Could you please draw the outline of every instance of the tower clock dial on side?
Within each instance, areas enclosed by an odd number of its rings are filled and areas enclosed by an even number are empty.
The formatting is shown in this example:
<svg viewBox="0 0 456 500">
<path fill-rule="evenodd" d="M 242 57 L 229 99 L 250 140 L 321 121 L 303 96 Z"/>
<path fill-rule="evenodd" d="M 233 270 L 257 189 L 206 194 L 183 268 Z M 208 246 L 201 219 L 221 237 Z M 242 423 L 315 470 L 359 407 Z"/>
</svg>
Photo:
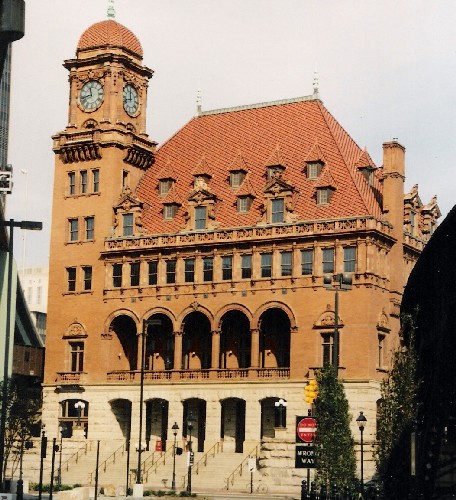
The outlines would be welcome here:
<svg viewBox="0 0 456 500">
<path fill-rule="evenodd" d="M 82 87 L 79 96 L 79 101 L 82 107 L 86 111 L 93 111 L 97 109 L 101 104 L 103 100 L 104 94 L 104 90 L 102 85 L 99 81 L 95 80 L 88 80 Z"/>
<path fill-rule="evenodd" d="M 125 84 L 123 91 L 123 105 L 126 112 L 130 115 L 134 115 L 138 111 L 139 105 L 139 99 L 138 92 L 134 86 L 130 84 Z"/>
</svg>

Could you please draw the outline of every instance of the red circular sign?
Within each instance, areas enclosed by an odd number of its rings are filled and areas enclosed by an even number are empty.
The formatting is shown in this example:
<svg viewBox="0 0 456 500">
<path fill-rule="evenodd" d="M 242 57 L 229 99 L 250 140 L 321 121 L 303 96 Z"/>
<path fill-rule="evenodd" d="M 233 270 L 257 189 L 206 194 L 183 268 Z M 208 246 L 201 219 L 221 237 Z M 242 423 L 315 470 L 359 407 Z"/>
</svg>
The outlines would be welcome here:
<svg viewBox="0 0 456 500">
<path fill-rule="evenodd" d="M 315 419 L 311 417 L 307 417 L 300 420 L 297 425 L 297 435 L 302 441 L 306 443 L 310 443 L 314 441 L 315 437 L 316 430 L 317 424 Z"/>
</svg>

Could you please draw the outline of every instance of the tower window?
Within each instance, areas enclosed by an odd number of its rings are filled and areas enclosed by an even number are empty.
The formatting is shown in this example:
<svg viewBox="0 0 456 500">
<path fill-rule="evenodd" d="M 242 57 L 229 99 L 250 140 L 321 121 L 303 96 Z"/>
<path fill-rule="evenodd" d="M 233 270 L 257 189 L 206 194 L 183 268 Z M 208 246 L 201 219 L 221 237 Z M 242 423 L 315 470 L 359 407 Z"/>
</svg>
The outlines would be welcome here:
<svg viewBox="0 0 456 500">
<path fill-rule="evenodd" d="M 232 256 L 223 256 L 222 259 L 222 279 L 225 280 L 231 280 L 232 278 Z"/>
<path fill-rule="evenodd" d="M 129 173 L 127 170 L 123 170 L 122 173 L 122 189 L 124 189 L 129 186 Z"/>
<path fill-rule="evenodd" d="M 279 223 L 284 222 L 284 200 L 285 199 L 282 198 L 278 199 L 273 199 L 271 203 L 272 213 L 271 219 L 272 223 Z"/>
<path fill-rule="evenodd" d="M 301 251 L 301 271 L 302 275 L 312 275 L 313 273 L 313 249 L 306 249 Z"/>
<path fill-rule="evenodd" d="M 384 366 L 384 347 L 385 335 L 379 333 L 378 338 L 378 368 L 383 368 Z"/>
<path fill-rule="evenodd" d="M 245 172 L 241 171 L 234 171 L 230 173 L 230 187 L 236 188 L 240 186 L 244 180 L 245 176 Z"/>
<path fill-rule="evenodd" d="M 68 268 L 67 269 L 67 290 L 70 292 L 74 292 L 76 289 L 76 267 L 70 267 Z"/>
<path fill-rule="evenodd" d="M 133 216 L 132 212 L 127 214 L 123 214 L 123 236 L 133 236 Z"/>
<path fill-rule="evenodd" d="M 71 195 L 75 195 L 76 193 L 76 176 L 75 172 L 69 172 L 68 175 L 68 194 Z"/>
<path fill-rule="evenodd" d="M 95 193 L 99 192 L 99 187 L 100 173 L 98 169 L 94 169 L 93 171 L 92 169 L 92 184 L 93 192 Z"/>
<path fill-rule="evenodd" d="M 139 286 L 140 280 L 140 262 L 130 263 L 130 286 Z"/>
<path fill-rule="evenodd" d="M 322 255 L 323 273 L 333 273 L 334 271 L 334 248 L 325 248 Z"/>
<path fill-rule="evenodd" d="M 244 279 L 250 279 L 252 275 L 252 256 L 251 254 L 241 255 L 241 277 Z"/>
<path fill-rule="evenodd" d="M 199 206 L 195 208 L 195 229 L 197 230 L 206 229 L 206 225 L 207 207 Z"/>
<path fill-rule="evenodd" d="M 291 276 L 292 274 L 292 252 L 286 251 L 288 252 L 282 252 L 281 255 L 281 275 L 284 276 Z"/>
<path fill-rule="evenodd" d="M 213 279 L 213 257 L 204 257 L 203 260 L 203 279 L 205 282 L 212 281 Z"/>
<path fill-rule="evenodd" d="M 356 248 L 354 247 L 344 247 L 344 272 L 350 273 L 351 272 L 355 272 L 356 268 Z"/>
<path fill-rule="evenodd" d="M 243 213 L 245 213 L 249 211 L 251 207 L 252 203 L 252 198 L 249 196 L 243 196 L 238 198 L 237 204 L 237 208 L 238 212 Z"/>
<path fill-rule="evenodd" d="M 72 242 L 78 241 L 78 219 L 76 218 L 74 219 L 69 219 L 69 241 Z"/>
<path fill-rule="evenodd" d="M 185 267 L 184 273 L 185 275 L 185 282 L 189 283 L 190 282 L 194 282 L 194 276 L 195 260 L 193 259 L 185 259 L 184 263 Z"/>
<path fill-rule="evenodd" d="M 84 290 L 87 291 L 92 289 L 92 266 L 83 266 L 83 274 L 84 286 Z"/>
<path fill-rule="evenodd" d="M 148 281 L 149 285 L 156 285 L 158 280 L 158 261 L 151 261 L 149 262 L 148 263 L 148 277 L 149 277 Z"/>
<path fill-rule="evenodd" d="M 173 182 L 172 179 L 166 179 L 164 180 L 159 180 L 159 192 L 160 196 L 164 196 L 165 195 L 171 190 Z"/>
<path fill-rule="evenodd" d="M 123 267 L 121 263 L 115 263 L 117 264 L 113 264 L 112 268 L 113 274 L 113 287 L 118 288 L 122 287 L 122 271 Z"/>
<path fill-rule="evenodd" d="M 91 216 L 85 218 L 85 226 L 86 240 L 93 240 L 94 238 L 94 218 L 95 217 Z"/>
<path fill-rule="evenodd" d="M 84 342 L 70 342 L 70 366 L 71 372 L 82 372 L 84 364 Z"/>
<path fill-rule="evenodd" d="M 261 277 L 264 278 L 271 277 L 272 275 L 272 253 L 264 253 L 262 254 L 261 255 Z"/>
<path fill-rule="evenodd" d="M 80 184 L 81 194 L 86 194 L 87 192 L 87 170 L 86 172 L 85 170 L 80 172 Z"/>
<path fill-rule="evenodd" d="M 166 283 L 171 284 L 176 282 L 176 260 L 172 259 L 174 260 L 167 260 L 166 263 Z"/>
</svg>

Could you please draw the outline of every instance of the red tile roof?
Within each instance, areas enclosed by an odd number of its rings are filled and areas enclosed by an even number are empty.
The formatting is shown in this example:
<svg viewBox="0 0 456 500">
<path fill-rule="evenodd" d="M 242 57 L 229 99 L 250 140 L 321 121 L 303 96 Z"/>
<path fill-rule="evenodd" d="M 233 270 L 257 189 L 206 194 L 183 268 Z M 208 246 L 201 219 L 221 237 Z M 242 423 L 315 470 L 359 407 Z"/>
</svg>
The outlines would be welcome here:
<svg viewBox="0 0 456 500">
<path fill-rule="evenodd" d="M 143 50 L 141 44 L 136 36 L 127 28 L 113 20 L 106 20 L 96 23 L 89 27 L 81 36 L 77 48 L 77 52 L 96 48 L 117 47 L 124 48 L 136 55 L 142 60 L 143 54 Z"/>
<path fill-rule="evenodd" d="M 251 225 L 256 225 L 261 215 L 261 206 L 264 201 L 264 189 L 268 181 L 266 175 L 267 165 L 271 163 L 272 154 L 279 155 L 281 165 L 287 166 L 282 179 L 296 190 L 294 214 L 298 220 L 307 220 L 370 215 L 381 217 L 381 209 L 372 188 L 357 167 L 360 162 L 370 158 L 353 140 L 318 99 L 307 97 L 290 100 L 205 112 L 194 118 L 156 151 L 156 163 L 146 172 L 137 190 L 138 197 L 147 203 L 143 220 L 147 231 L 163 233 L 181 231 L 185 224 L 184 217 L 188 197 L 193 190 L 195 169 L 200 171 L 202 157 L 212 176 L 208 183 L 208 188 L 218 199 L 215 209 L 216 222 L 223 228 Z M 176 187 L 184 196 L 184 203 L 173 221 L 164 221 L 161 212 L 163 206 L 157 190 L 158 172 L 162 172 L 169 160 L 177 177 Z M 325 164 L 323 171 L 326 182 L 329 178 L 335 189 L 329 205 L 317 205 L 315 191 L 319 181 L 307 179 L 305 171 L 305 161 L 322 159 Z M 229 186 L 229 172 L 239 161 L 239 157 L 248 175 L 248 185 L 236 189 Z M 255 201 L 247 214 L 236 212 L 236 202 L 239 192 L 245 195 L 247 191 L 254 191 Z M 376 180 L 376 192 L 381 191 L 381 184 Z"/>
</svg>

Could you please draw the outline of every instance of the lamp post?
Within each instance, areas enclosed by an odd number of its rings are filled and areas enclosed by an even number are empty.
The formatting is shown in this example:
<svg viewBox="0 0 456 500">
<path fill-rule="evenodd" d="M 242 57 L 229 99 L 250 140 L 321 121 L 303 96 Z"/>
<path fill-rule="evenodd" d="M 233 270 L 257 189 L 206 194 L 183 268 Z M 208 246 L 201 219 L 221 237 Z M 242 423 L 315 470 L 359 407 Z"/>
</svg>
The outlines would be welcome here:
<svg viewBox="0 0 456 500">
<path fill-rule="evenodd" d="M 59 465 L 58 472 L 57 483 L 59 487 L 62 485 L 62 455 L 63 437 L 64 429 L 63 425 L 59 425 L 60 439 L 60 447 L 59 452 L 60 450 L 59 459 Z"/>
<path fill-rule="evenodd" d="M 190 495 L 191 493 L 191 477 L 193 461 L 192 440 L 191 438 L 193 426 L 194 421 L 195 421 L 191 413 L 190 413 L 187 419 L 187 426 L 189 435 L 188 448 L 188 472 L 187 491 Z"/>
<path fill-rule="evenodd" d="M 177 422 L 175 422 L 172 427 L 174 437 L 173 450 L 173 465 L 172 480 L 172 484 L 171 489 L 174 491 L 176 488 L 176 474 L 175 470 L 176 462 L 176 443 L 177 435 L 179 428 Z"/>
<path fill-rule="evenodd" d="M 137 449 L 138 453 L 138 459 L 136 479 L 136 485 L 142 485 L 141 470 L 141 457 L 143 449 L 142 440 L 143 409 L 144 389 L 144 380 L 145 358 L 146 344 L 147 328 L 149 324 L 148 320 L 143 320 L 143 326 L 141 334 L 141 348 L 140 371 L 140 390 L 139 423 L 139 437 Z M 139 486 L 136 488 L 136 492 L 142 494 L 141 488 Z"/>
<path fill-rule="evenodd" d="M 4 349 L 2 399 L 0 422 L 0 485 L 3 485 L 3 476 L 5 437 L 7 412 L 8 392 L 9 366 L 10 364 L 9 358 L 10 350 L 11 324 L 13 313 L 12 309 L 13 305 L 12 292 L 13 258 L 14 227 L 18 227 L 25 230 L 42 230 L 42 222 L 27 221 L 16 221 L 12 219 L 8 221 L 0 221 L 0 226 L 9 227 L 8 265 L 7 286 L 6 328 Z"/>
<path fill-rule="evenodd" d="M 340 273 L 335 275 L 333 281 L 333 275 L 324 275 L 324 287 L 329 291 L 335 291 L 335 307 L 334 330 L 332 357 L 332 363 L 337 376 L 338 376 L 339 362 L 339 326 L 338 322 L 339 316 L 339 299 L 338 292 L 350 290 L 352 287 L 352 275 L 345 273 Z"/>
<path fill-rule="evenodd" d="M 361 463 L 360 461 L 361 467 L 361 493 L 363 492 L 364 488 L 364 483 L 363 478 L 364 480 L 363 459 L 363 434 L 364 430 L 367 420 L 363 413 L 363 411 L 362 410 L 356 420 L 357 423 L 360 430 L 361 438 L 360 442 L 361 450 Z"/>
<path fill-rule="evenodd" d="M 279 417 L 278 427 L 286 427 L 286 422 L 284 422 L 283 417 L 283 411 L 284 413 L 286 406 L 287 408 L 287 402 L 283 399 L 282 398 L 277 401 L 274 404 L 278 411 Z"/>
<path fill-rule="evenodd" d="M 74 406 L 76 409 L 78 413 L 77 427 L 80 428 L 81 426 L 81 414 L 85 408 L 86 404 L 82 401 L 77 401 Z"/>
</svg>

